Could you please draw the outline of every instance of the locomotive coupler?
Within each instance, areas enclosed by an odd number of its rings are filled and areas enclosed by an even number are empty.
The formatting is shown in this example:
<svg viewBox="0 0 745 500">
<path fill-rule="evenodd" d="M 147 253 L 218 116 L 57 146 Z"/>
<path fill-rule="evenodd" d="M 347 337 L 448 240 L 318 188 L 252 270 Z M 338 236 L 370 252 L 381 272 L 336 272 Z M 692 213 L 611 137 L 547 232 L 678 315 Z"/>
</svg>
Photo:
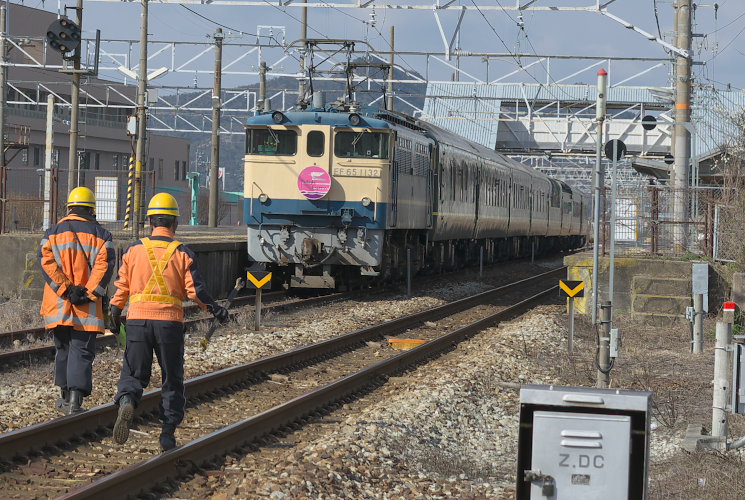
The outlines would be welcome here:
<svg viewBox="0 0 745 500">
<path fill-rule="evenodd" d="M 321 244 L 319 240 L 315 238 L 305 238 L 302 243 L 302 248 L 301 259 L 305 262 L 309 262 L 316 259 L 320 255 L 321 251 Z"/>
<path fill-rule="evenodd" d="M 289 228 L 285 226 L 286 227 L 282 227 L 280 231 L 279 238 L 280 247 L 286 250 L 288 248 L 287 244 L 290 238 L 290 233 Z"/>
<path fill-rule="evenodd" d="M 363 227 L 361 227 L 357 229 L 357 234 L 355 240 L 356 245 L 362 248 L 366 247 L 367 228 Z"/>
<path fill-rule="evenodd" d="M 338 240 L 341 245 L 345 245 L 345 244 L 347 240 L 347 231 L 346 227 L 342 228 L 339 228 L 337 234 Z"/>
<path fill-rule="evenodd" d="M 341 212 L 341 221 L 344 226 L 349 226 L 352 222 L 353 210 L 351 209 L 342 209 Z"/>
</svg>

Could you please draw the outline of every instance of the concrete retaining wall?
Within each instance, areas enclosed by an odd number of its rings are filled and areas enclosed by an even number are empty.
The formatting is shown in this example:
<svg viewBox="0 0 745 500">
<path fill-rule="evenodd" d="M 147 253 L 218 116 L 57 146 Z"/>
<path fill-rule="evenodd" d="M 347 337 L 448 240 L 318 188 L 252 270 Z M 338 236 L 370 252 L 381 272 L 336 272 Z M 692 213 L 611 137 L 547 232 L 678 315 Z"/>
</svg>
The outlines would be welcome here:
<svg viewBox="0 0 745 500">
<path fill-rule="evenodd" d="M 657 258 L 622 257 L 615 259 L 615 279 L 614 312 L 649 319 L 683 319 L 686 307 L 692 305 L 691 289 L 692 261 L 672 260 Z M 566 257 L 563 262 L 568 266 L 567 280 L 583 280 L 586 284 L 586 293 L 584 298 L 576 299 L 575 307 L 578 314 L 589 314 L 592 302 L 591 296 L 593 259 L 591 253 L 582 253 Z M 729 287 L 713 268 L 709 267 L 709 311 L 713 312 L 718 309 L 728 293 Z M 600 289 L 599 298 L 600 302 L 608 300 L 608 285 L 609 257 L 599 259 L 599 277 Z"/>
<path fill-rule="evenodd" d="M 21 296 L 26 299 L 40 300 L 44 284 L 36 254 L 42 235 L 0 235 L 0 296 L 7 297 Z M 237 241 L 218 241 L 216 235 L 212 235 L 212 241 L 190 241 L 190 237 L 180 238 L 177 232 L 177 238 L 185 243 L 195 252 L 200 273 L 207 283 L 210 293 L 217 298 L 225 298 L 234 285 L 236 277 L 245 275 L 245 268 L 248 262 L 245 238 Z M 113 284 L 118 273 L 118 264 L 124 251 L 129 245 L 130 241 L 115 241 L 117 256 L 117 271 L 109 286 L 109 293 L 114 294 Z"/>
</svg>

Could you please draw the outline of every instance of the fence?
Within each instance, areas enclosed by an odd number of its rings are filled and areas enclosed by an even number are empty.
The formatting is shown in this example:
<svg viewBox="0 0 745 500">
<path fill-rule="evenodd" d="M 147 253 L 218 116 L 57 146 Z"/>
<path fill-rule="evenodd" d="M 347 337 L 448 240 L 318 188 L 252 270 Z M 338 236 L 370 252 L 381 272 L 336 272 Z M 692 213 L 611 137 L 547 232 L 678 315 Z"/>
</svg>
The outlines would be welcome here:
<svg viewBox="0 0 745 500">
<path fill-rule="evenodd" d="M 0 168 L 0 233 L 41 231 L 44 223 L 44 205 L 50 203 L 50 218 L 53 223 L 66 213 L 66 198 L 68 170 L 53 168 L 49 171 L 51 183 L 49 195 L 45 195 L 45 175 L 48 169 L 18 168 Z M 96 211 L 99 222 L 116 235 L 131 235 L 131 229 L 125 229 L 124 222 L 126 211 L 128 174 L 127 170 L 94 170 L 80 169 L 76 185 L 88 187 L 96 193 L 97 201 Z M 154 171 L 142 171 L 144 200 L 154 195 Z"/>
<path fill-rule="evenodd" d="M 44 204 L 50 203 L 50 217 L 52 224 L 67 213 L 66 202 L 68 170 L 55 168 L 50 169 L 22 167 L 0 168 L 0 233 L 38 232 L 44 227 Z M 108 170 L 80 169 L 75 184 L 88 187 L 96 194 L 96 219 L 115 236 L 127 238 L 132 236 L 132 221 L 126 228 L 128 170 Z M 218 207 L 218 224 L 235 226 L 242 223 L 243 197 L 222 193 Z M 183 189 L 160 185 L 157 189 L 172 193 L 176 197 L 182 212 L 182 225 L 190 221 L 191 193 Z M 146 170 L 142 172 L 143 192 L 142 201 L 146 204 L 148 199 L 156 192 L 156 179 L 154 171 Z M 208 202 L 208 192 L 203 188 L 199 195 L 199 206 L 198 221 L 203 224 L 207 222 Z M 50 192 L 47 200 L 44 183 L 47 171 L 50 175 Z"/>
<path fill-rule="evenodd" d="M 725 217 L 721 207 L 728 200 L 723 189 L 715 187 L 704 187 L 682 190 L 676 190 L 666 186 L 637 184 L 620 187 L 616 202 L 616 223 L 615 228 L 617 251 L 622 254 L 645 253 L 673 256 L 692 254 L 722 259 L 726 254 L 728 261 L 733 252 L 738 252 L 745 235 L 734 222 L 734 217 Z M 602 226 L 602 248 L 606 252 L 609 236 L 610 205 Z M 685 207 L 690 215 L 689 222 L 680 222 L 675 215 L 675 205 Z M 606 191 L 606 203 L 610 204 L 610 193 Z"/>
</svg>

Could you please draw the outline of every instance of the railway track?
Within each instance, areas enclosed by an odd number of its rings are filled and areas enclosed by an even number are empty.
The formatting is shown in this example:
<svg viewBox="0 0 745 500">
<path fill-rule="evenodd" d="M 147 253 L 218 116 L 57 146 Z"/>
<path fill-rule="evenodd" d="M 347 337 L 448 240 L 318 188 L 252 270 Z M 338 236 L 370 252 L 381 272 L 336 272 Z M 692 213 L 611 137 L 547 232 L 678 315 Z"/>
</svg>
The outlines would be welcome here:
<svg viewBox="0 0 745 500">
<path fill-rule="evenodd" d="M 128 444 L 123 447 L 112 446 L 108 437 L 116 412 L 114 405 L 107 404 L 77 415 L 47 422 L 0 436 L 0 456 L 4 461 L 2 478 L 7 498 L 25 498 L 24 493 L 56 495 L 82 484 L 63 498 L 121 498 L 187 472 L 194 466 L 242 446 L 247 446 L 268 433 L 277 432 L 383 381 L 387 377 L 450 347 L 480 330 L 527 308 L 556 289 L 543 286 L 541 282 L 564 271 L 560 268 L 441 306 L 345 334 L 328 340 L 192 379 L 187 382 L 188 399 L 195 402 L 188 411 L 184 427 L 177 435 L 180 443 L 187 434 L 187 443 L 167 453 L 158 455 L 156 416 L 160 391 L 147 392 L 138 411 L 138 424 Z M 378 357 L 381 337 L 395 335 L 408 329 L 407 335 L 415 335 L 429 340 L 422 346 L 382 360 Z M 517 301 L 509 298 L 509 293 L 531 297 Z M 474 315 L 482 318 L 473 322 Z"/>
<path fill-rule="evenodd" d="M 4 332 L 0 333 L 0 346 L 8 349 L 14 340 L 23 340 L 35 343 L 43 343 L 44 345 L 34 345 L 20 349 L 0 351 L 0 370 L 6 367 L 11 367 L 23 362 L 29 362 L 34 359 L 53 357 L 55 353 L 51 335 L 47 333 L 43 327 L 23 330 Z M 265 311 L 278 310 L 283 308 L 313 306 L 339 299 L 346 294 L 336 293 L 309 298 L 286 301 L 286 295 L 284 291 L 277 291 L 264 294 L 261 300 L 266 302 L 262 309 Z M 118 337 L 107 332 L 97 338 L 97 348 L 115 345 Z M 234 306 L 248 306 L 254 303 L 254 295 L 236 297 L 233 302 Z M 187 328 L 213 320 L 211 316 L 186 319 L 184 323 Z M 185 306 L 185 314 L 195 314 L 202 311 L 195 305 Z M 231 318 L 235 315 L 235 311 L 231 308 Z"/>
</svg>

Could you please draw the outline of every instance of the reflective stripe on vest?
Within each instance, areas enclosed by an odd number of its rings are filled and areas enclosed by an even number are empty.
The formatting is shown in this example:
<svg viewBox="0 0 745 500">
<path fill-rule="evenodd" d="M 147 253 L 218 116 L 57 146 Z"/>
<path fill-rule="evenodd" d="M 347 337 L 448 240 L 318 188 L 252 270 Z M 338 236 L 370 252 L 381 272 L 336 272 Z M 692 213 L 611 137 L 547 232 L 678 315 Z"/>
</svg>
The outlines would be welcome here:
<svg viewBox="0 0 745 500">
<path fill-rule="evenodd" d="M 183 302 L 178 297 L 171 296 L 163 276 L 163 272 L 174 253 L 181 244 L 179 241 L 165 242 L 157 240 L 152 240 L 144 237 L 141 241 L 146 251 L 152 270 L 152 274 L 145 287 L 142 293 L 132 295 L 130 298 L 130 303 L 143 302 L 165 303 L 181 306 Z M 153 249 L 157 247 L 166 249 L 164 253 L 158 260 Z M 156 285 L 157 285 L 161 293 L 153 293 Z"/>
</svg>

